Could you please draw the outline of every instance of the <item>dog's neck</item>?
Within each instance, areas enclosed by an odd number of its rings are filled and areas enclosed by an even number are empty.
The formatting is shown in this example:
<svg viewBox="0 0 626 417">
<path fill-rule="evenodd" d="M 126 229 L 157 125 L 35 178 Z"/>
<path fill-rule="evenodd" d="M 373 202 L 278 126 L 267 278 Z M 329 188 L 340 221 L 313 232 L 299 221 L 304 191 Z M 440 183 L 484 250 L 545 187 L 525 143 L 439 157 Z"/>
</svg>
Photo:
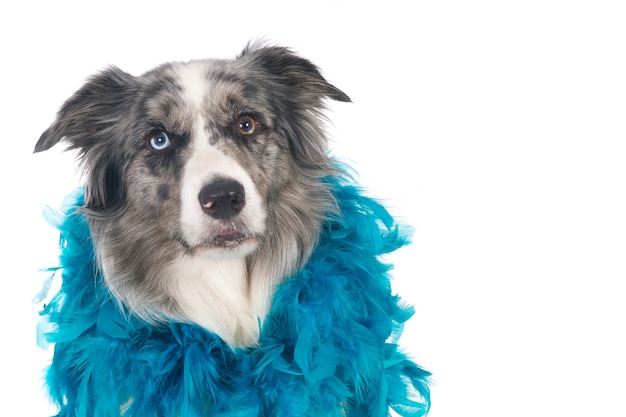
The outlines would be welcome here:
<svg viewBox="0 0 626 417">
<path fill-rule="evenodd" d="M 208 259 L 198 256 L 183 255 L 166 267 L 165 273 L 171 280 L 172 285 L 170 294 L 174 296 L 180 308 L 183 320 L 195 323 L 217 334 L 231 346 L 251 346 L 257 343 L 261 324 L 267 312 L 267 299 L 272 295 L 258 289 L 251 290 L 249 276 L 245 258 L 227 259 Z"/>
</svg>

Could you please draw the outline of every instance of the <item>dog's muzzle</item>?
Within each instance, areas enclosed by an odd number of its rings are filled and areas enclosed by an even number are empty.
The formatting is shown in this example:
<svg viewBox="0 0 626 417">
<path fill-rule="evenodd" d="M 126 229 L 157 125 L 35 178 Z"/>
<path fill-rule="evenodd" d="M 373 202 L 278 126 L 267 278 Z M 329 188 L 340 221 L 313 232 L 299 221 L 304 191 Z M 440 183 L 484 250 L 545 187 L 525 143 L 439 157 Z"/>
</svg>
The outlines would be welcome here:
<svg viewBox="0 0 626 417">
<path fill-rule="evenodd" d="M 239 214 L 245 205 L 245 195 L 244 188 L 239 182 L 229 179 L 218 179 L 204 186 L 198 195 L 198 198 L 204 212 L 213 218 L 225 220 L 230 219 Z"/>
</svg>

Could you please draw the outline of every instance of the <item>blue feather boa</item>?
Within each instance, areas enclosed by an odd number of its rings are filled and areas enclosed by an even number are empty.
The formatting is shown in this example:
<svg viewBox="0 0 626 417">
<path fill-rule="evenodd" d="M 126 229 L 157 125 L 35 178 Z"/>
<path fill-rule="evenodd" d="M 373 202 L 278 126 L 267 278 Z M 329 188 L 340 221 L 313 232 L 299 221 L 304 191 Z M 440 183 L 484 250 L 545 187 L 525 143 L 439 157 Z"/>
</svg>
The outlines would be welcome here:
<svg viewBox="0 0 626 417">
<path fill-rule="evenodd" d="M 104 286 L 96 267 L 88 225 L 76 209 L 82 204 L 82 192 L 78 193 L 60 225 L 62 284 L 60 290 L 43 310 L 41 332 L 46 342 L 55 344 L 53 360 L 45 376 L 51 397 L 59 405 L 59 417 L 103 417 L 120 416 L 120 404 L 129 404 L 124 416 L 228 416 L 232 417 L 275 416 L 387 416 L 390 408 L 402 416 L 424 416 L 429 408 L 428 374 L 400 352 L 395 342 L 402 331 L 402 324 L 413 314 L 412 309 L 400 305 L 397 297 L 392 295 L 388 274 L 389 266 L 382 263 L 378 257 L 404 245 L 407 241 L 385 209 L 375 201 L 364 196 L 355 187 L 334 182 L 333 187 L 341 212 L 340 217 L 329 220 L 324 227 L 319 245 L 303 270 L 289 279 L 278 289 L 271 309 L 262 329 L 259 347 L 233 350 L 212 333 L 193 325 L 176 323 L 161 328 L 153 327 L 121 312 Z"/>
</svg>

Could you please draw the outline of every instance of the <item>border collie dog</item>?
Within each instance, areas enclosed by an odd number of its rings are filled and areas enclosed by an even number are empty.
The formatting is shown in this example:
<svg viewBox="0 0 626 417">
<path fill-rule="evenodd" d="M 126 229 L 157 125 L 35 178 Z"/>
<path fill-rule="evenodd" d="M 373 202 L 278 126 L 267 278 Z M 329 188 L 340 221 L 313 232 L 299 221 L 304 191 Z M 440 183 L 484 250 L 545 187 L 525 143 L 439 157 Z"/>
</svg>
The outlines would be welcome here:
<svg viewBox="0 0 626 417">
<path fill-rule="evenodd" d="M 61 408 L 59 415 L 199 416 L 386 415 L 390 407 L 403 415 L 421 415 L 429 409 L 427 374 L 398 351 L 394 338 L 411 311 L 392 296 L 386 267 L 378 256 L 403 245 L 405 240 L 384 209 L 352 185 L 343 167 L 329 156 L 322 115 L 325 99 L 349 102 L 348 96 L 325 80 L 316 66 L 283 47 L 251 44 L 234 60 L 203 60 L 166 64 L 137 77 L 112 66 L 91 78 L 62 106 L 54 123 L 41 135 L 34 152 L 45 151 L 62 140 L 76 152 L 86 180 L 61 226 L 63 287 L 44 310 L 44 337 L 56 347 L 47 379 L 52 397 Z"/>
</svg>

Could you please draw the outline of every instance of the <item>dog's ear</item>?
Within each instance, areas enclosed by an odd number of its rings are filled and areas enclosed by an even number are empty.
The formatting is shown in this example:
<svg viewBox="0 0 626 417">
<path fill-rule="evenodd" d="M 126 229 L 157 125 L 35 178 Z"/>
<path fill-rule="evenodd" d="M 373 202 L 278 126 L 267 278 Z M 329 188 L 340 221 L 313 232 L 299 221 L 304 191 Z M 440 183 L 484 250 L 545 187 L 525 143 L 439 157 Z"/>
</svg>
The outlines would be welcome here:
<svg viewBox="0 0 626 417">
<path fill-rule="evenodd" d="M 325 108 L 324 98 L 350 103 L 350 97 L 328 82 L 313 63 L 296 55 L 288 48 L 272 46 L 259 46 L 253 44 L 244 49 L 239 59 L 246 60 L 246 64 L 256 68 L 260 82 L 264 82 L 271 92 L 269 97 L 278 115 L 275 122 L 275 129 L 287 139 L 295 161 L 299 166 L 316 175 L 321 172 L 327 172 L 331 169 L 331 161 L 328 156 L 328 142 L 323 130 L 323 126 L 316 118 L 323 118 L 322 112 Z"/>
<path fill-rule="evenodd" d="M 319 107 L 321 98 L 325 97 L 342 102 L 351 102 L 350 98 L 342 91 L 328 82 L 322 75 L 318 67 L 308 60 L 300 57 L 287 48 L 275 46 L 258 46 L 251 44 L 245 48 L 239 57 L 247 57 L 260 66 L 277 81 L 288 88 L 300 102 L 307 103 L 307 98 L 311 99 L 312 107 Z"/>
<path fill-rule="evenodd" d="M 114 130 L 128 111 L 132 97 L 136 80 L 133 76 L 116 68 L 110 68 L 93 77 L 71 97 L 65 102 L 59 111 L 56 119 L 48 129 L 43 132 L 35 147 L 34 152 L 41 152 L 49 149 L 62 140 L 68 142 L 68 149 L 75 149 L 79 151 L 79 159 L 86 172 L 85 208 L 95 212 L 105 209 L 115 209 L 122 200 L 124 189 L 121 177 L 121 165 L 115 158 L 115 152 L 111 152 L 111 147 L 116 146 Z"/>
<path fill-rule="evenodd" d="M 69 142 L 69 149 L 78 149 L 88 147 L 97 139 L 97 134 L 112 124 L 123 111 L 134 77 L 114 67 L 102 72 L 91 78 L 87 83 L 65 102 L 59 111 L 56 119 L 53 123 L 40 137 L 34 149 L 35 153 L 47 150 L 58 143 L 63 139 Z"/>
</svg>

